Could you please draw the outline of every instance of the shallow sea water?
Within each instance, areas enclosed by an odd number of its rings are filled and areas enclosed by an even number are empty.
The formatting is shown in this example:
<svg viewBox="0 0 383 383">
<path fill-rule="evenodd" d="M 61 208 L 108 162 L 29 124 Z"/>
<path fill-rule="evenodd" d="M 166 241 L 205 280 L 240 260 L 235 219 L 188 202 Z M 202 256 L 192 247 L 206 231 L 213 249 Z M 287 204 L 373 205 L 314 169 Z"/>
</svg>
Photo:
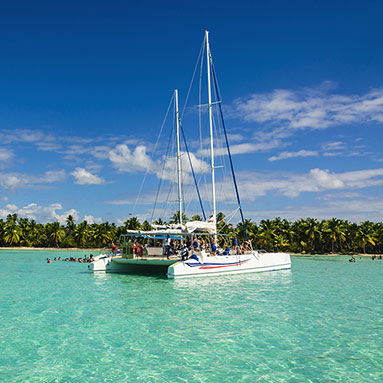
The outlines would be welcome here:
<svg viewBox="0 0 383 383">
<path fill-rule="evenodd" d="M 383 269 L 383 261 L 357 258 L 357 263 L 349 263 L 347 257 L 293 257 L 291 271 L 189 279 L 172 281 L 156 276 L 120 275 L 87 272 L 87 265 L 67 262 L 45 263 L 45 257 L 68 256 L 70 252 L 24 251 L 1 250 L 0 255 L 1 288 L 0 293 L 0 382 L 281 382 L 383 382 L 383 309 L 381 293 Z"/>
</svg>

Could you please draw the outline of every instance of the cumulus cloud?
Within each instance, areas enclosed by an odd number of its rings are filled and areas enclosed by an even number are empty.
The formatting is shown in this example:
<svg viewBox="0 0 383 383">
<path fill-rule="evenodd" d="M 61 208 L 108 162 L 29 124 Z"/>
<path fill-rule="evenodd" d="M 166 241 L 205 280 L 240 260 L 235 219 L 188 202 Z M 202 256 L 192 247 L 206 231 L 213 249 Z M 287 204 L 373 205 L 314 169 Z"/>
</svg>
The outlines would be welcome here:
<svg viewBox="0 0 383 383">
<path fill-rule="evenodd" d="M 283 152 L 276 156 L 273 156 L 269 158 L 269 161 L 273 162 L 274 161 L 292 158 L 301 157 L 317 156 L 320 154 L 316 151 L 302 150 L 295 152 L 286 152 L 288 151 Z"/>
<path fill-rule="evenodd" d="M 102 223 L 102 218 L 98 218 L 94 217 L 91 215 L 86 215 L 85 217 L 84 215 L 84 220 L 87 221 L 88 224 L 92 224 L 94 223 L 98 224 Z"/>
<path fill-rule="evenodd" d="M 0 173 L 0 189 L 5 189 L 12 190 L 20 188 L 31 187 L 39 188 L 40 187 L 46 187 L 46 185 L 58 182 L 64 180 L 66 176 L 65 170 L 57 170 L 55 171 L 48 171 L 41 175 L 34 175 L 19 173 Z"/>
<path fill-rule="evenodd" d="M 113 165 L 121 172 L 125 172 L 134 173 L 140 171 L 147 171 L 151 174 L 155 174 L 159 178 L 172 181 L 175 179 L 176 173 L 176 162 L 174 158 L 167 158 L 164 164 L 162 161 L 154 161 L 147 153 L 147 147 L 143 145 L 139 145 L 132 150 L 125 144 L 120 144 L 109 152 L 109 158 Z M 191 183 L 192 179 L 190 175 L 191 171 L 190 165 L 187 153 L 181 151 L 181 166 L 183 173 L 183 183 Z M 209 166 L 206 162 L 199 158 L 194 153 L 190 152 L 190 157 L 195 173 L 207 173 L 209 170 Z"/>
<path fill-rule="evenodd" d="M 91 173 L 85 169 L 77 167 L 71 174 L 75 179 L 75 183 L 78 184 L 82 185 L 97 184 L 102 184 L 105 182 L 104 179 Z"/>
<path fill-rule="evenodd" d="M 146 152 L 146 147 L 142 145 L 137 146 L 133 151 L 125 144 L 120 144 L 113 149 L 109 151 L 109 159 L 112 163 L 119 171 L 124 172 L 133 172 L 145 170 L 149 167 L 156 168 L 157 166 L 153 162 Z"/>
<path fill-rule="evenodd" d="M 332 141 L 334 142 L 329 142 L 322 144 L 322 149 L 326 151 L 331 150 L 340 150 L 345 148 L 345 143 L 341 141 Z"/>
<path fill-rule="evenodd" d="M 255 211 L 245 210 L 248 217 L 258 221 L 262 219 L 272 219 L 279 216 L 291 220 L 296 220 L 302 218 L 330 219 L 334 217 L 338 217 L 355 222 L 359 222 L 369 220 L 378 222 L 382 221 L 383 213 L 383 202 L 377 198 L 368 198 L 366 195 L 361 198 L 346 199 L 341 195 L 335 195 L 334 193 L 333 198 L 317 205 L 302 205 L 298 207 L 289 205 L 280 207 L 277 209 L 263 209 Z"/>
<path fill-rule="evenodd" d="M 238 174 L 239 186 L 241 198 L 245 200 L 252 201 L 257 197 L 264 196 L 269 193 L 275 193 L 292 198 L 296 198 L 303 193 L 312 192 L 310 193 L 334 190 L 340 190 L 347 191 L 376 186 L 383 186 L 383 168 L 337 173 L 331 172 L 327 169 L 314 168 L 307 173 L 289 173 L 277 172 L 266 174 L 254 172 L 242 172 Z"/>
<path fill-rule="evenodd" d="M 6 148 L 0 148 L 0 169 L 6 168 L 13 159 L 14 157 L 14 152 Z"/>
<path fill-rule="evenodd" d="M 269 124 L 291 130 L 302 129 L 324 129 L 333 126 L 363 122 L 383 122 L 383 89 L 375 89 L 361 95 L 343 95 L 331 93 L 333 87 L 331 82 L 327 82 L 320 88 L 305 88 L 299 91 L 282 89 L 277 89 L 267 93 L 253 94 L 245 98 L 237 99 L 234 104 L 235 116 L 250 121 Z"/>
<path fill-rule="evenodd" d="M 10 160 L 14 157 L 14 155 L 12 151 L 6 148 L 0 148 L 0 163 L 9 161 Z"/>
<path fill-rule="evenodd" d="M 18 187 L 22 187 L 26 184 L 25 179 L 24 181 L 22 177 L 16 175 L 6 174 L 1 174 L 0 172 L 0 188 L 3 189 L 10 189 L 12 190 Z"/>
<path fill-rule="evenodd" d="M 0 218 L 5 219 L 8 214 L 16 214 L 20 217 L 31 219 L 33 219 L 39 222 L 48 222 L 57 221 L 61 224 L 65 224 L 66 219 L 68 215 L 72 215 L 75 220 L 79 219 L 78 211 L 74 209 L 70 209 L 60 214 L 59 210 L 63 210 L 62 204 L 57 203 L 51 204 L 47 206 L 40 206 L 35 203 L 31 203 L 23 207 L 19 207 L 14 204 L 7 204 L 4 208 L 0 208 Z"/>
</svg>

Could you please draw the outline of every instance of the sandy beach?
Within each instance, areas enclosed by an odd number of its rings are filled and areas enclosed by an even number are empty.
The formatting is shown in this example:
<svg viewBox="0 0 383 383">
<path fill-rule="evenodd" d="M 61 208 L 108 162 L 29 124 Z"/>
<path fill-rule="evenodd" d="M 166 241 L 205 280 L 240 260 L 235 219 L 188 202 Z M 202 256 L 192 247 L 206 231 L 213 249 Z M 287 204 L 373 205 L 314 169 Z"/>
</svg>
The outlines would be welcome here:
<svg viewBox="0 0 383 383">
<path fill-rule="evenodd" d="M 49 251 L 75 251 L 90 252 L 107 251 L 111 249 L 103 248 L 58 248 L 52 247 L 48 248 L 44 247 L 0 247 L 0 251 L 3 250 L 28 250 Z"/>
</svg>

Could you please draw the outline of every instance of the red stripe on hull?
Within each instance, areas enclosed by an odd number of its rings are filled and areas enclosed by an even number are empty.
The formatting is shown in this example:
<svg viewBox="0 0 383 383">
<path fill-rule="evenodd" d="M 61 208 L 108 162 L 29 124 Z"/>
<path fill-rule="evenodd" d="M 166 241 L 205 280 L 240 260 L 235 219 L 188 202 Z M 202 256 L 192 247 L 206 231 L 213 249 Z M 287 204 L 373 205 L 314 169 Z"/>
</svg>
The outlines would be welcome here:
<svg viewBox="0 0 383 383">
<path fill-rule="evenodd" d="M 230 264 L 232 265 L 227 265 L 211 266 L 202 266 L 198 268 L 200 269 L 212 269 L 221 268 L 230 267 L 234 267 L 242 265 L 242 264 L 247 262 L 246 260 L 245 262 L 241 262 L 237 264 L 234 265 Z"/>
</svg>

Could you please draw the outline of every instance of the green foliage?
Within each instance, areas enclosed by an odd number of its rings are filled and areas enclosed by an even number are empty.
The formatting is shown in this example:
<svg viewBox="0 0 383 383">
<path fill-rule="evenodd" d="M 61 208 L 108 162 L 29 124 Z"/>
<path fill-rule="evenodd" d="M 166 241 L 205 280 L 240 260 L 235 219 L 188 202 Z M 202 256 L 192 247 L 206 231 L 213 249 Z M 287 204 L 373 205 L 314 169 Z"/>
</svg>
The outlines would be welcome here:
<svg viewBox="0 0 383 383">
<path fill-rule="evenodd" d="M 291 222 L 278 218 L 261 220 L 258 226 L 253 220 L 245 220 L 247 238 L 252 241 L 253 248 L 262 249 L 269 251 L 279 251 L 313 253 L 381 253 L 383 249 L 383 222 L 375 223 L 368 221 L 358 224 L 335 218 L 320 221 L 312 218 L 301 219 Z M 6 220 L 0 219 L 0 246 L 55 247 L 63 247 L 100 248 L 110 246 L 112 242 L 117 242 L 120 235 L 129 230 L 151 230 L 152 227 L 148 221 L 140 222 L 137 217 L 132 217 L 126 220 L 122 226 L 117 226 L 113 223 L 89 224 L 85 221 L 76 224 L 73 216 L 68 216 L 64 226 L 57 222 L 41 224 L 32 219 L 20 218 L 15 214 L 7 216 Z M 223 213 L 217 213 L 217 230 L 229 237 L 219 237 L 219 244 L 223 246 L 235 236 L 240 241 L 245 240 L 245 232 L 243 224 L 239 222 L 234 228 L 227 220 Z M 179 211 L 170 220 L 176 223 L 179 219 Z M 159 219 L 154 223 L 165 224 L 163 220 Z M 202 218 L 194 215 L 193 220 Z M 188 217 L 184 217 L 186 222 Z"/>
</svg>

